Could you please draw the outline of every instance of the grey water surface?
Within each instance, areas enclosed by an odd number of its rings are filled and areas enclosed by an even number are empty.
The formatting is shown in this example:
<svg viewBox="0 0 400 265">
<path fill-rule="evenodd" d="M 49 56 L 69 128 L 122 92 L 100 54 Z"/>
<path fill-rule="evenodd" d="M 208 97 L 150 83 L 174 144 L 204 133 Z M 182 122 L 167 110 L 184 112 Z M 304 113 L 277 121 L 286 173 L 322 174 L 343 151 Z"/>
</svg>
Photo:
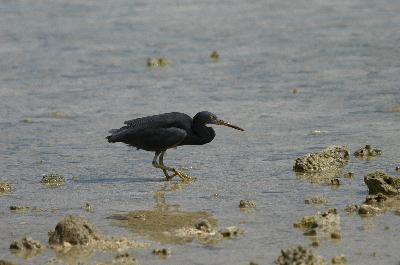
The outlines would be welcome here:
<svg viewBox="0 0 400 265">
<path fill-rule="evenodd" d="M 12 241 L 26 235 L 47 244 L 47 234 L 67 213 L 85 216 L 108 235 L 123 236 L 153 245 L 148 249 L 128 250 L 142 264 L 247 264 L 252 261 L 270 265 L 279 256 L 281 249 L 300 244 L 308 246 L 310 241 L 292 226 L 295 221 L 318 210 L 304 203 L 304 198 L 323 193 L 331 201 L 324 209 L 336 207 L 341 215 L 342 241 L 335 243 L 324 241 L 314 251 L 329 260 L 335 255 L 346 254 L 349 264 L 396 264 L 400 261 L 399 248 L 400 217 L 391 212 L 369 219 L 347 215 L 343 210 L 346 204 L 363 202 L 368 192 L 362 178 L 367 173 L 380 168 L 396 176 L 395 166 L 400 164 L 399 147 L 400 113 L 387 111 L 400 104 L 400 2 L 396 0 L 283 1 L 279 0 L 223 1 L 130 1 L 58 0 L 52 1 L 0 0 L 0 180 L 10 182 L 14 192 L 0 198 L 0 257 L 21 264 L 46 264 L 55 254 L 50 250 L 29 260 L 14 256 L 8 249 Z M 202 110 L 210 110 L 222 118 L 246 129 L 244 133 L 227 128 L 215 128 L 217 135 L 212 143 L 202 146 L 189 146 L 167 151 L 166 164 L 187 168 L 189 174 L 197 177 L 197 181 L 165 195 L 165 203 L 178 206 L 185 211 L 205 211 L 218 220 L 220 227 L 234 225 L 246 230 L 243 236 L 208 247 L 195 242 L 186 245 L 161 244 L 116 225 L 109 217 L 114 214 L 155 207 L 154 193 L 180 181 L 164 182 L 162 173 L 151 166 L 152 153 L 135 150 L 121 144 L 108 144 L 105 139 L 108 129 L 120 127 L 125 120 L 163 112 L 180 111 L 193 115 Z M 345 171 L 355 172 L 354 179 L 344 179 L 338 189 L 309 183 L 298 179 L 292 170 L 295 158 L 333 144 L 346 145 L 352 151 L 368 143 L 383 149 L 383 156 L 371 161 L 359 161 L 353 157 Z M 41 175 L 54 172 L 66 176 L 66 186 L 49 189 L 40 183 Z M 167 57 L 171 63 L 167 67 L 150 69 L 145 65 L 148 57 Z M 256 200 L 257 208 L 248 214 L 238 209 L 240 199 Z M 150 253 L 154 247 L 170 247 L 173 255 L 161 260 Z M 45 211 L 9 212 L 9 205 L 35 206 Z M 98 253 L 87 260 L 109 259 L 114 253 Z M 209 56 L 214 49 L 220 53 L 220 60 L 214 63 Z M 87 201 L 93 206 L 93 212 L 85 212 L 82 208 Z M 318 136 L 310 134 L 314 129 L 328 132 Z"/>
</svg>

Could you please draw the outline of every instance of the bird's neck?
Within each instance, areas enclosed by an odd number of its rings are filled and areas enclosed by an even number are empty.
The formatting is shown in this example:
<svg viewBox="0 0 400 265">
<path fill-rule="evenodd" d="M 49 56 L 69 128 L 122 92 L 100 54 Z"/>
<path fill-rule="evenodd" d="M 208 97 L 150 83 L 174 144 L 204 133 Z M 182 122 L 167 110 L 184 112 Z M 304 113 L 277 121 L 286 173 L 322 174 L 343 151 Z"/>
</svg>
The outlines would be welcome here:
<svg viewBox="0 0 400 265">
<path fill-rule="evenodd" d="M 199 138 L 199 140 L 198 144 L 205 144 L 211 142 L 214 138 L 216 134 L 215 133 L 214 129 L 210 127 L 208 127 L 204 124 L 200 124 L 194 123 L 193 122 L 192 129 Z"/>
</svg>

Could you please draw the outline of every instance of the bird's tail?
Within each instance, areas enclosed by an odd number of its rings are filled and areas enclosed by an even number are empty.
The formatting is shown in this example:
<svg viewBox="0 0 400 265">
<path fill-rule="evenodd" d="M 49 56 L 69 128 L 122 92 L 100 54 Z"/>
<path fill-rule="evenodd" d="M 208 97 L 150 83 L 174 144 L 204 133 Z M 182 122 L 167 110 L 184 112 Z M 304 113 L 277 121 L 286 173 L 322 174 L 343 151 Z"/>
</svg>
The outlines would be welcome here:
<svg viewBox="0 0 400 265">
<path fill-rule="evenodd" d="M 109 143 L 113 143 L 117 142 L 115 138 L 116 138 L 115 135 L 121 130 L 119 129 L 112 129 L 108 132 L 112 134 L 108 136 L 105 138 L 107 139 Z"/>
</svg>

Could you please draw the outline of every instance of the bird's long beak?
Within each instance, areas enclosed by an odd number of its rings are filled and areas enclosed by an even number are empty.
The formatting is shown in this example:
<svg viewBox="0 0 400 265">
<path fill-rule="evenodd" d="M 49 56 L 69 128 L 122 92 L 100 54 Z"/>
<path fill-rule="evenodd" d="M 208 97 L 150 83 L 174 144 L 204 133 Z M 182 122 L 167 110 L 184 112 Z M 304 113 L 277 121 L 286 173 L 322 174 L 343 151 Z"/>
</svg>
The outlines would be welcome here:
<svg viewBox="0 0 400 265">
<path fill-rule="evenodd" d="M 219 125 L 221 125 L 233 128 L 241 131 L 245 131 L 245 130 L 235 125 L 233 125 L 225 121 L 221 120 L 217 120 L 216 124 Z"/>
</svg>

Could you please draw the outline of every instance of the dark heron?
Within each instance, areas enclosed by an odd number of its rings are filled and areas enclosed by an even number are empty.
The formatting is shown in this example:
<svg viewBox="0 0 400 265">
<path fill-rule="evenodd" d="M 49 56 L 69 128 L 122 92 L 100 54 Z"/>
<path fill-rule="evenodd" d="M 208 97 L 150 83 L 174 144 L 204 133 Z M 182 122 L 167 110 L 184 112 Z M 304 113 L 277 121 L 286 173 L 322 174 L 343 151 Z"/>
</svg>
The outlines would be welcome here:
<svg viewBox="0 0 400 265">
<path fill-rule="evenodd" d="M 188 180 L 191 178 L 181 171 L 164 165 L 163 159 L 167 149 L 173 148 L 184 145 L 202 145 L 211 142 L 216 135 L 214 129 L 205 125 L 209 124 L 224 125 L 239 130 L 244 131 L 244 129 L 219 119 L 216 115 L 207 111 L 203 111 L 198 113 L 192 118 L 186 114 L 177 112 L 168 113 L 151 116 L 125 121 L 126 126 L 116 129 L 110 130 L 111 135 L 106 137 L 110 143 L 121 142 L 137 148 L 149 151 L 154 151 L 155 153 L 152 163 L 154 167 L 161 169 L 168 180 L 172 179 L 174 176 L 178 176 L 183 180 Z M 171 175 L 167 174 L 171 171 Z"/>
</svg>

